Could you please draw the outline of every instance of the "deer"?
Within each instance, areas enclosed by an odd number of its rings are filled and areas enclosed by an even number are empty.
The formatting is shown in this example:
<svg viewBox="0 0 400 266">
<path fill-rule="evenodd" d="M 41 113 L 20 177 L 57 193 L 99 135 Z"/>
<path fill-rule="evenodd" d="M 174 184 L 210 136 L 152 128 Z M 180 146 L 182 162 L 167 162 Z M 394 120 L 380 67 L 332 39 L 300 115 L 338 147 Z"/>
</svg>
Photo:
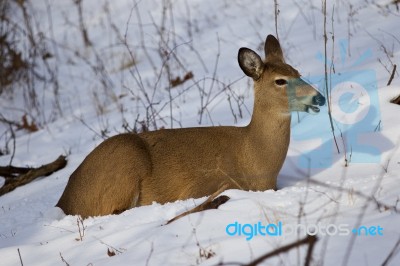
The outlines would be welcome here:
<svg viewBox="0 0 400 266">
<path fill-rule="evenodd" d="M 163 129 L 138 133 L 125 133 L 113 136 L 104 141 L 91 152 L 71 175 L 65 189 L 56 206 L 62 209 L 66 215 L 79 215 L 83 218 L 113 214 L 117 214 L 134 207 L 150 205 L 154 202 L 162 204 L 192 198 L 200 198 L 211 194 L 224 186 L 228 189 L 237 189 L 251 191 L 277 190 L 277 178 L 286 157 L 290 140 L 291 112 L 295 111 L 316 114 L 320 112 L 319 106 L 325 105 L 325 97 L 303 79 L 297 70 L 285 62 L 279 41 L 272 35 L 268 35 L 265 42 L 265 60 L 250 48 L 240 48 L 238 52 L 238 62 L 242 72 L 253 80 L 254 92 L 254 103 L 252 116 L 248 125 L 240 127 L 232 126 L 223 126 Z"/>
</svg>

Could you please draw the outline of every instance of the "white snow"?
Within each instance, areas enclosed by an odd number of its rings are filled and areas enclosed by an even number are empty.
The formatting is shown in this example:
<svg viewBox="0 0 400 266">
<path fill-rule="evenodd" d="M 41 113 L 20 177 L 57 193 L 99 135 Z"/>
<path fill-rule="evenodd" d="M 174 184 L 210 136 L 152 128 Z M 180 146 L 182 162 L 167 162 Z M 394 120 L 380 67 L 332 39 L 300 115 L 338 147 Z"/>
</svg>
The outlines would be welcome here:
<svg viewBox="0 0 400 266">
<path fill-rule="evenodd" d="M 24 265 L 179 265 L 215 265 L 219 263 L 247 263 L 275 249 L 303 238 L 305 233 L 277 236 L 254 236 L 249 242 L 244 235 L 228 236 L 225 227 L 235 222 L 243 224 L 275 224 L 294 225 L 347 226 L 351 230 L 360 226 L 383 228 L 383 235 L 327 235 L 320 231 L 313 255 L 312 265 L 381 265 L 396 247 L 389 265 L 398 265 L 400 261 L 398 242 L 400 238 L 400 106 L 388 103 L 390 99 L 400 94 L 400 78 L 397 70 L 392 85 L 386 86 L 393 65 L 400 62 L 399 10 L 388 1 L 373 2 L 358 0 L 350 4 L 345 1 L 335 1 L 333 18 L 333 3 L 327 2 L 328 60 L 332 59 L 332 32 L 335 38 L 334 53 L 335 77 L 354 71 L 373 71 L 376 96 L 362 95 L 356 107 L 369 111 L 368 102 L 375 100 L 375 116 L 369 120 L 371 127 L 381 127 L 375 132 L 362 132 L 354 139 L 363 146 L 379 152 L 374 156 L 365 156 L 363 148 L 349 151 L 354 143 L 346 144 L 346 156 L 340 132 L 335 130 L 341 154 L 335 152 L 326 106 L 315 116 L 301 113 L 299 122 L 293 113 L 292 139 L 287 158 L 278 178 L 279 191 L 255 191 L 227 190 L 223 194 L 232 198 L 217 209 L 189 215 L 167 225 L 168 220 L 202 202 L 207 198 L 185 200 L 161 205 L 157 203 L 128 210 L 121 214 L 89 218 L 83 221 L 84 230 L 78 226 L 78 217 L 64 215 L 60 209 L 54 207 L 65 187 L 69 176 L 91 150 L 102 142 L 101 131 L 110 136 L 124 132 L 123 122 L 133 128 L 136 119 L 145 120 L 147 103 L 142 87 L 155 105 L 157 128 L 222 125 L 247 125 L 251 115 L 253 102 L 252 83 L 241 71 L 236 60 L 238 48 L 245 46 L 261 53 L 266 35 L 275 34 L 274 1 L 155 1 L 105 1 L 83 0 L 83 18 L 93 47 L 85 47 L 79 28 L 79 17 L 74 1 L 30 1 L 29 9 L 35 11 L 35 29 L 42 31 L 54 56 L 48 61 L 60 84 L 57 104 L 52 86 L 38 80 L 36 85 L 41 111 L 37 111 L 25 104 L 22 90 L 3 94 L 0 100 L 0 113 L 11 120 L 19 121 L 26 112 L 42 127 L 36 132 L 17 131 L 16 148 L 12 164 L 18 166 L 38 166 L 52 161 L 62 154 L 68 155 L 66 168 L 0 197 L 0 265 L 20 265 L 19 251 Z M 288 63 L 296 68 L 307 78 L 313 80 L 324 75 L 323 13 L 320 1 L 277 1 L 279 5 L 278 33 Z M 263 265 L 300 265 L 304 263 L 307 245 L 265 260 Z M 192 72 L 195 78 L 167 92 L 166 63 L 174 78 Z M 0 165 L 9 165 L 12 154 L 0 156 Z M 23 23 L 21 12 L 15 12 L 15 22 Z M 158 47 L 163 47 L 166 57 L 160 58 Z M 5 137 L 0 135 L 0 150 L 5 144 Z M 312 151 L 322 147 L 323 152 L 315 156 Z M 0 124 L 1 133 L 8 130 L 6 125 Z M 24 47 L 28 42 L 22 38 L 20 45 Z M 353 155 L 347 167 L 344 160 Z M 131 50 L 136 66 L 131 65 Z M 312 168 L 303 167 L 312 160 Z M 342 128 L 344 135 L 353 133 Z M 108 256 L 108 248 L 116 256 Z M 162 29 L 163 14 L 166 18 Z M 202 105 L 206 111 L 201 115 Z M 356 162 L 365 159 L 371 162 Z M 167 7 L 163 13 L 163 2 Z"/>
</svg>

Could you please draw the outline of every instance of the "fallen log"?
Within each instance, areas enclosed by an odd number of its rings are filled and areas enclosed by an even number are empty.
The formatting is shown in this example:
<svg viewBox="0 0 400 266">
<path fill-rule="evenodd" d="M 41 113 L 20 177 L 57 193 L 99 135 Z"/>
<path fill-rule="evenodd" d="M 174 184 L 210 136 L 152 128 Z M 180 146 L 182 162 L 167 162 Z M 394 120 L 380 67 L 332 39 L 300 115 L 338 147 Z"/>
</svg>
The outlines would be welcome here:
<svg viewBox="0 0 400 266">
<path fill-rule="evenodd" d="M 21 174 L 24 174 L 31 170 L 33 168 L 27 167 L 17 167 L 13 166 L 9 165 L 11 166 L 4 166 L 6 167 L 0 166 L 0 176 L 7 178 L 11 177 L 9 178 L 17 177 Z"/>
<path fill-rule="evenodd" d="M 0 172 L 7 174 L 2 175 L 8 177 L 4 185 L 0 189 L 0 196 L 12 191 L 18 187 L 29 183 L 39 177 L 43 176 L 47 176 L 65 167 L 67 163 L 65 156 L 59 156 L 56 160 L 50 163 L 37 168 L 24 168 L 9 166 L 4 167 L 0 167 Z M 22 172 L 18 177 L 14 174 Z"/>
</svg>

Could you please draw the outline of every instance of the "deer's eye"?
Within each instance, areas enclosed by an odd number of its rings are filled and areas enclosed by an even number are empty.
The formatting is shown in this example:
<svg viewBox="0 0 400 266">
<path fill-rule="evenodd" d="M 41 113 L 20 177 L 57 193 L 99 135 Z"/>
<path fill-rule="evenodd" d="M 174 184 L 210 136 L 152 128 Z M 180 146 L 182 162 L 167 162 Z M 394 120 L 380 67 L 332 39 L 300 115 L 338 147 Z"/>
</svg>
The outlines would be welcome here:
<svg viewBox="0 0 400 266">
<path fill-rule="evenodd" d="M 288 83 L 287 80 L 283 79 L 277 79 L 276 81 L 275 79 L 275 84 L 279 86 L 282 86 L 287 84 Z"/>
</svg>

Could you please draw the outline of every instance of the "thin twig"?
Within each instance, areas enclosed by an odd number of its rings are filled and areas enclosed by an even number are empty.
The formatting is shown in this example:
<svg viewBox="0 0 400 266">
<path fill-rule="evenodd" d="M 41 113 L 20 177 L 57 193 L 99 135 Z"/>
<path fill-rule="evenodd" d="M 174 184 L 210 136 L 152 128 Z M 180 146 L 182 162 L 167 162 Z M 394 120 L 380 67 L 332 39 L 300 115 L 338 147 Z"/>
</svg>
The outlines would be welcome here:
<svg viewBox="0 0 400 266">
<path fill-rule="evenodd" d="M 311 260 L 311 257 L 314 245 L 317 240 L 318 240 L 316 236 L 307 235 L 306 237 L 301 240 L 295 242 L 279 248 L 272 251 L 262 256 L 248 264 L 244 264 L 243 266 L 255 266 L 259 264 L 268 258 L 279 255 L 281 253 L 287 252 L 294 248 L 307 244 L 309 245 L 307 256 L 304 264 L 308 266 Z"/>
<path fill-rule="evenodd" d="M 83 40 L 86 47 L 92 46 L 92 42 L 90 40 L 88 36 L 87 30 L 85 25 L 83 17 L 83 13 L 82 0 L 73 0 L 78 9 L 79 21 L 80 28 L 82 35 Z"/>
<path fill-rule="evenodd" d="M 396 213 L 400 213 L 400 210 L 397 209 L 396 206 L 391 206 L 386 204 L 379 201 L 374 197 L 373 196 L 369 196 L 359 191 L 347 189 L 340 186 L 335 186 L 330 184 L 326 184 L 317 180 L 311 179 L 309 179 L 309 182 L 317 185 L 343 192 L 352 193 L 369 201 L 370 201 L 374 202 L 377 208 L 379 209 L 383 208 L 387 210 L 390 210 Z"/>
<path fill-rule="evenodd" d="M 96 239 L 102 244 L 108 247 L 108 251 L 110 249 L 113 251 L 119 253 L 117 254 L 122 254 L 124 250 L 125 249 L 120 248 L 122 249 L 115 248 L 117 247 L 111 246 L 111 245 L 106 243 L 99 238 L 95 236 L 92 236 Z"/>
<path fill-rule="evenodd" d="M 59 254 L 61 258 L 62 262 L 63 262 L 67 265 L 65 266 L 70 266 L 68 262 L 64 259 L 61 253 L 61 251 Z"/>
<path fill-rule="evenodd" d="M 20 251 L 19 247 L 17 250 L 18 252 L 19 257 L 21 265 L 22 266 L 23 266 L 23 263 Z"/>
<path fill-rule="evenodd" d="M 327 23 L 326 19 L 327 17 L 326 4 L 326 0 L 323 0 L 322 4 L 323 4 L 324 24 L 324 58 L 325 78 L 325 91 L 327 100 L 328 110 L 329 119 L 332 133 L 333 137 L 337 150 L 338 153 L 340 153 L 335 134 L 335 131 L 333 123 L 331 108 L 330 92 L 329 88 L 328 83 L 327 56 L 327 44 L 328 40 L 327 33 L 327 28 L 326 30 Z"/>
<path fill-rule="evenodd" d="M 276 0 L 274 0 L 274 7 L 275 11 L 274 9 L 275 21 L 275 27 L 276 37 L 279 41 L 278 30 L 278 16 L 280 11 L 279 10 L 278 5 L 278 1 Z"/>
<path fill-rule="evenodd" d="M 79 234 L 79 238 L 76 238 L 77 241 L 83 241 L 83 238 L 85 234 L 85 227 L 83 223 L 83 220 L 81 216 L 78 216 L 77 221 L 78 230 Z"/>
<path fill-rule="evenodd" d="M 11 125 L 10 126 L 11 137 L 13 141 L 13 149 L 9 164 L 10 165 L 11 165 L 15 155 L 16 149 L 16 136 L 14 131 Z"/>
<path fill-rule="evenodd" d="M 400 245 L 400 237 L 389 254 L 385 260 L 382 264 L 382 266 L 384 266 L 388 265 L 388 264 L 395 254 L 399 252 L 398 248 Z"/>
<path fill-rule="evenodd" d="M 397 66 L 398 65 L 394 64 L 393 69 L 391 75 L 387 84 L 387 86 L 390 86 L 392 82 L 393 81 Z"/>
<path fill-rule="evenodd" d="M 152 241 L 151 246 L 150 252 L 146 260 L 146 264 L 144 265 L 148 266 L 151 258 L 154 251 L 154 244 Z"/>
</svg>

